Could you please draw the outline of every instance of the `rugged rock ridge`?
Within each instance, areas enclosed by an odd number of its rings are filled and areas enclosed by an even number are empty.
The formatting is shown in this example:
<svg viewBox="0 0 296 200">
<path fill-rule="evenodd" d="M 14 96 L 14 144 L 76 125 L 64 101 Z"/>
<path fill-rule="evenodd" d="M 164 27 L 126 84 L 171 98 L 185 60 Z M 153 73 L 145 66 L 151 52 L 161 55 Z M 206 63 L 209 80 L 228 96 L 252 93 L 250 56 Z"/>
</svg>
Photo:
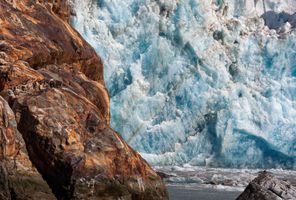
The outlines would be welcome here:
<svg viewBox="0 0 296 200">
<path fill-rule="evenodd" d="M 287 182 L 279 180 L 272 176 L 272 174 L 267 172 L 263 172 L 259 174 L 259 176 L 250 183 L 245 190 L 237 199 L 238 200 L 289 200 L 296 199 L 296 188 Z"/>
<path fill-rule="evenodd" d="M 0 139 L 0 199 L 56 199 L 131 199 L 167 199 L 166 189 L 161 179 L 141 157 L 127 145 L 117 133 L 109 127 L 110 116 L 109 111 L 109 96 L 104 84 L 102 62 L 95 52 L 68 23 L 70 11 L 66 1 L 37 1 L 32 0 L 10 1 L 0 1 L 0 95 L 0 122 L 1 126 Z M 53 190 L 54 197 L 47 185 Z M 42 180 L 40 173 L 47 183 Z"/>
</svg>

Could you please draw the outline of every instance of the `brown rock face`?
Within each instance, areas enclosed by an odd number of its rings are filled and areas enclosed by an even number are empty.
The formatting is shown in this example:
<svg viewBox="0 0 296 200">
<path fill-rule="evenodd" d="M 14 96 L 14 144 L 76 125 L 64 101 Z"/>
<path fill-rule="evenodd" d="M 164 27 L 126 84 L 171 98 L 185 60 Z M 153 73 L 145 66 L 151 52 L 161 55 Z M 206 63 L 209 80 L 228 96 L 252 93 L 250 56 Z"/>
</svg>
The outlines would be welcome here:
<svg viewBox="0 0 296 200">
<path fill-rule="evenodd" d="M 67 11 L 70 9 L 66 6 L 66 1 L 48 0 L 41 1 L 29 0 L 10 0 L 14 3 L 8 3 L 5 1 L 1 1 L 0 6 L 0 22 L 1 26 L 0 35 L 1 36 L 0 51 L 4 51 L 12 63 L 19 60 L 25 61 L 29 64 L 31 68 L 38 69 L 50 64 L 63 64 L 67 63 L 77 70 L 81 71 L 89 78 L 93 80 L 100 81 L 103 85 L 103 66 L 101 61 L 94 51 L 80 36 L 76 31 L 71 28 L 67 21 L 61 20 L 60 15 L 65 16 L 64 19 L 68 18 Z M 66 11 L 63 10 L 64 7 L 58 7 L 60 6 L 65 6 Z M 55 10 L 59 15 L 54 14 Z"/>
<path fill-rule="evenodd" d="M 294 187 L 290 184 L 284 181 L 279 180 L 272 176 L 270 173 L 266 172 L 262 172 L 259 176 L 250 183 L 245 190 L 237 199 L 238 200 L 292 200 L 296 199 L 296 188 Z"/>
<path fill-rule="evenodd" d="M 15 116 L 13 112 L 6 101 L 1 97 L 0 98 L 0 167 L 0 200 L 21 199 L 31 199 L 35 200 L 40 199 L 51 200 L 55 199 L 55 198 L 50 189 L 46 183 L 41 176 L 33 166 L 29 158 L 21 135 L 16 128 L 17 124 L 15 120 Z"/>
<path fill-rule="evenodd" d="M 127 199 L 140 200 L 167 199 L 166 189 L 161 179 L 141 157 L 127 145 L 117 133 L 109 127 L 110 116 L 109 111 L 109 97 L 103 81 L 103 66 L 101 61 L 94 51 L 68 23 L 70 11 L 66 0 L 13 0 L 0 1 L 0 95 L 0 162 L 0 199 L 56 199 Z M 47 184 L 52 190 L 54 197 Z"/>
</svg>

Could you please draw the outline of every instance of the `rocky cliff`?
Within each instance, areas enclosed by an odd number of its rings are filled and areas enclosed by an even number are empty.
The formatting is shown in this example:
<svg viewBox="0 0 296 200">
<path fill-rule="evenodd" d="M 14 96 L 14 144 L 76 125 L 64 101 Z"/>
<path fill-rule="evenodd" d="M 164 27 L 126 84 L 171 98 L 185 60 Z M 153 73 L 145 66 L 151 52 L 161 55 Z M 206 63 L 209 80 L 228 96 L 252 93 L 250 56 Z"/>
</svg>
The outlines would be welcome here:
<svg viewBox="0 0 296 200">
<path fill-rule="evenodd" d="M 0 199 L 119 199 L 167 199 L 166 189 L 161 179 L 141 157 L 127 145 L 117 133 L 109 127 L 109 96 L 104 84 L 102 62 L 93 49 L 69 24 L 70 10 L 66 0 L 1 0 L 0 5 L 0 124 Z"/>
</svg>

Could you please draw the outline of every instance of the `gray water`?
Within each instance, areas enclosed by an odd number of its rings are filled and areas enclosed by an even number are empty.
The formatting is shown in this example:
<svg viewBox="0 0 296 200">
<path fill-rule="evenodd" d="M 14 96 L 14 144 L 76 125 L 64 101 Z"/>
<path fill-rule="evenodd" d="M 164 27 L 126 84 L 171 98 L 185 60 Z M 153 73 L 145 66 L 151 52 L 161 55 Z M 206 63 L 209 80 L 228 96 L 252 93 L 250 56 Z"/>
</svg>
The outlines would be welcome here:
<svg viewBox="0 0 296 200">
<path fill-rule="evenodd" d="M 183 186 L 169 186 L 171 185 L 167 186 L 169 194 L 170 200 L 234 200 L 240 195 L 241 191 L 230 191 L 218 190 L 207 188 L 190 188 Z"/>
<path fill-rule="evenodd" d="M 167 175 L 168 177 L 164 179 L 166 183 L 169 192 L 170 200 L 234 200 L 243 192 L 246 187 L 258 174 L 263 169 L 237 169 L 217 168 L 199 167 L 187 166 L 183 167 L 171 166 L 165 167 L 155 167 L 155 171 L 161 172 Z M 273 169 L 267 170 L 272 173 L 275 177 L 281 180 L 288 180 L 291 184 L 296 186 L 296 171 L 291 170 Z"/>
</svg>

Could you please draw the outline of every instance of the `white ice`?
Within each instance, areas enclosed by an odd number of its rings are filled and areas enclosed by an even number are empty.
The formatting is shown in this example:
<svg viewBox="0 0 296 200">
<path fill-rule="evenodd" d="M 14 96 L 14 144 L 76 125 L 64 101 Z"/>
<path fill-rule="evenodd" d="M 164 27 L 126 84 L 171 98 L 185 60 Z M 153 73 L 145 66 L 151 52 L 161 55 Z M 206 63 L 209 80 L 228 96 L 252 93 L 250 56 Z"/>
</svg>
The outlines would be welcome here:
<svg viewBox="0 0 296 200">
<path fill-rule="evenodd" d="M 105 80 L 111 96 L 111 123 L 113 128 L 120 132 L 126 141 L 146 158 L 152 165 L 182 165 L 186 163 L 193 165 L 229 167 L 295 168 L 296 146 L 296 34 L 294 28 L 296 5 L 296 0 L 217 0 L 213 1 L 195 0 L 73 0 L 73 8 L 76 14 L 72 22 L 76 29 L 93 45 L 105 64 Z M 262 14 L 269 27 L 265 26 Z"/>
</svg>

